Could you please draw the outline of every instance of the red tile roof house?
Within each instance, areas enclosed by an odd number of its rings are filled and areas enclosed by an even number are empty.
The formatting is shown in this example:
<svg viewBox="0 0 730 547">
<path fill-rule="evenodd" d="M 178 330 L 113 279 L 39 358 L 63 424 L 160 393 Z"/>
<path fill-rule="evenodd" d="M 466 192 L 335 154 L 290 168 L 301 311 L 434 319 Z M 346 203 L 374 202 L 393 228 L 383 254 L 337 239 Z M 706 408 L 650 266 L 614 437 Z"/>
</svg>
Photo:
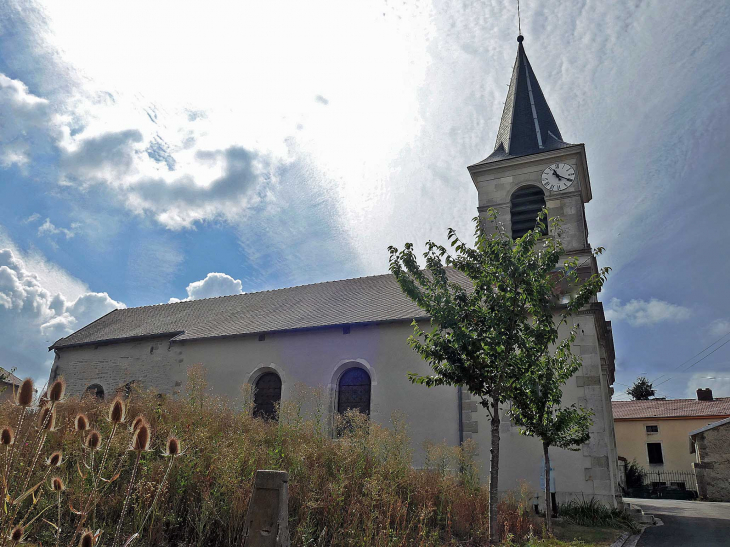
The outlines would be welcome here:
<svg viewBox="0 0 730 547">
<path fill-rule="evenodd" d="M 685 486 L 694 489 L 694 479 L 693 464 L 696 458 L 688 449 L 688 438 L 691 433 L 712 423 L 730 417 L 730 397 L 714 398 L 710 389 L 698 389 L 696 399 L 656 399 L 641 401 L 612 401 L 618 456 L 625 458 L 629 462 L 634 461 L 651 474 L 648 482 L 665 483 L 666 486 Z"/>
</svg>

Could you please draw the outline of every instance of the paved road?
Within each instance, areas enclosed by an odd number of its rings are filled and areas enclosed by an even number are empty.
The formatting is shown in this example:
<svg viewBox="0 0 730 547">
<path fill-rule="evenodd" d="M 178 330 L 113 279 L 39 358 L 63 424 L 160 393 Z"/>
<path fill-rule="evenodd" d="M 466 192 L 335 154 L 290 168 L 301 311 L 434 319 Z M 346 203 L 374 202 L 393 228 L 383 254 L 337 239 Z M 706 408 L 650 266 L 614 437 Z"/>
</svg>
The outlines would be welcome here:
<svg viewBox="0 0 730 547">
<path fill-rule="evenodd" d="M 683 546 L 713 547 L 730 547 L 730 503 L 724 503 L 655 499 L 649 500 L 624 498 L 628 502 L 640 506 L 645 513 L 652 514 L 661 519 L 665 525 L 647 528 L 638 542 L 637 547 L 665 547 Z"/>
</svg>

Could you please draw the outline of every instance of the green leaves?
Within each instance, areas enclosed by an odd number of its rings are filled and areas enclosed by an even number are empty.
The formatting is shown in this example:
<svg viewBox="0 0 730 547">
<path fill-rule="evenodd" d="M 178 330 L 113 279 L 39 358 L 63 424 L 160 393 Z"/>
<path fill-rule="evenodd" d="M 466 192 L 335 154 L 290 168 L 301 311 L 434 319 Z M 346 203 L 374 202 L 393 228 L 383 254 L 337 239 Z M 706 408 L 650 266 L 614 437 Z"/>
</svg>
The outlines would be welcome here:
<svg viewBox="0 0 730 547">
<path fill-rule="evenodd" d="M 431 387 L 441 385 L 463 385 L 477 398 L 495 398 L 502 402 L 511 401 L 511 412 L 525 434 L 538 436 L 554 445 L 568 448 L 586 441 L 591 412 L 574 406 L 561 408 L 562 386 L 580 368 L 580 359 L 572 355 L 570 347 L 575 337 L 574 329 L 560 342 L 558 329 L 575 313 L 589 306 L 605 282 L 610 268 L 596 270 L 594 257 L 604 251 L 600 247 L 580 263 L 577 258 L 565 258 L 561 241 L 562 225 L 560 219 L 548 219 L 546 210 L 542 211 L 535 229 L 513 241 L 499 221 L 497 210 L 489 209 L 486 222 L 475 217 L 475 242 L 473 247 L 460 240 L 453 228 L 448 231 L 449 249 L 429 240 L 420 265 L 412 244 L 406 244 L 402 250 L 389 246 L 390 269 L 404 292 L 431 317 L 430 329 L 426 330 L 414 322 L 414 332 L 408 342 L 431 366 L 433 375 L 408 374 L 410 381 Z M 550 235 L 546 235 L 545 224 L 550 224 Z"/>
</svg>

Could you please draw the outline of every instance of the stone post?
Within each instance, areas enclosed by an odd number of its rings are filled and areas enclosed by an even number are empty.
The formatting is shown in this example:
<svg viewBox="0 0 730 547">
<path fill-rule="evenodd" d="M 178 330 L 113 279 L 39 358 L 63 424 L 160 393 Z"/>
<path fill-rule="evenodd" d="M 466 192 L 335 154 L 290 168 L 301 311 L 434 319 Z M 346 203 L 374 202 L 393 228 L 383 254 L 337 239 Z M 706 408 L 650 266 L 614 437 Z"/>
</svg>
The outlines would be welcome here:
<svg viewBox="0 0 730 547">
<path fill-rule="evenodd" d="M 255 483 L 246 518 L 246 523 L 244 535 L 244 547 L 290 547 L 288 528 L 288 475 L 285 471 L 257 470 L 255 476 Z"/>
</svg>

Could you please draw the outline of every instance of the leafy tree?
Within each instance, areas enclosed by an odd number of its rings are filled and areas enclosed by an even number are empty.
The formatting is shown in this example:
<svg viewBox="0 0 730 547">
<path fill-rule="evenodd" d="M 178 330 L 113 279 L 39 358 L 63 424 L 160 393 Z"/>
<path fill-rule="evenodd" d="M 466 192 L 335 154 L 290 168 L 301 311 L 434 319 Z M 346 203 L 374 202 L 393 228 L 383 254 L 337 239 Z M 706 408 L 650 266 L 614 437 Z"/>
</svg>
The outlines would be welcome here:
<svg viewBox="0 0 730 547">
<path fill-rule="evenodd" d="M 575 328 L 570 336 L 560 342 L 555 352 L 551 354 L 548 347 L 524 379 L 515 386 L 510 413 L 520 427 L 520 434 L 539 438 L 542 442 L 544 458 L 546 525 L 548 532 L 552 533 L 552 501 L 550 493 L 551 478 L 549 448 L 553 446 L 569 450 L 579 450 L 580 446 L 589 440 L 589 429 L 593 412 L 574 404 L 566 408 L 561 407 L 562 399 L 562 387 L 581 366 L 581 360 L 571 353 L 570 348 L 575 339 Z"/>
<path fill-rule="evenodd" d="M 627 391 L 627 394 L 631 396 L 633 400 L 648 400 L 655 396 L 656 392 L 653 388 L 653 385 L 644 377 L 639 377 Z"/>
<path fill-rule="evenodd" d="M 576 275 L 575 261 L 566 264 L 563 273 L 556 269 L 564 250 L 559 237 L 559 223 L 555 223 L 558 237 L 543 237 L 546 210 L 541 213 L 536 228 L 515 241 L 506 233 L 494 209 L 489 209 L 490 231 L 475 217 L 475 246 L 471 247 L 458 238 L 453 229 L 449 229 L 448 238 L 455 253 L 453 257 L 446 248 L 431 241 L 427 242 L 424 256 L 426 269 L 421 269 L 411 243 L 406 244 L 402 251 L 390 246 L 390 268 L 403 291 L 431 316 L 431 331 L 425 333 L 414 321 L 414 334 L 409 339 L 410 346 L 429 362 L 434 374 L 425 376 L 409 373 L 410 381 L 428 386 L 453 385 L 466 387 L 487 411 L 491 424 L 490 473 L 490 543 L 498 542 L 497 515 L 500 432 L 500 406 L 514 396 L 517 387 L 531 372 L 550 345 L 557 340 L 557 330 L 553 318 L 557 292 L 564 278 Z M 606 270 L 601 275 L 593 276 L 567 304 L 566 310 L 577 310 L 584 306 L 602 283 Z"/>
<path fill-rule="evenodd" d="M 645 469 L 637 463 L 635 459 L 634 459 L 626 465 L 626 483 L 627 489 L 637 489 L 643 486 L 647 473 Z"/>
</svg>

